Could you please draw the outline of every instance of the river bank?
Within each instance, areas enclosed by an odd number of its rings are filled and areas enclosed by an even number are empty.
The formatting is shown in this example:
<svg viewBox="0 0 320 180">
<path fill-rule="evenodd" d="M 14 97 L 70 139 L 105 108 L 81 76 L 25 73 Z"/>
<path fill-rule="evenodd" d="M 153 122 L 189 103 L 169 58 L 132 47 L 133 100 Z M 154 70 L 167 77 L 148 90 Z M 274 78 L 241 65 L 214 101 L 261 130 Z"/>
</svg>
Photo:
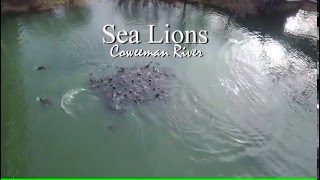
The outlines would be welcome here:
<svg viewBox="0 0 320 180">
<path fill-rule="evenodd" d="M 20 2 L 5 1 L 1 1 L 1 15 L 14 14 L 29 12 L 32 12 L 48 10 L 53 9 L 60 7 L 73 6 L 78 6 L 83 5 L 87 2 L 83 0 L 59 0 L 55 1 L 47 0 L 33 0 L 27 1 L 29 0 L 24 0 L 22 3 L 21 0 L 20 1 Z"/>
<path fill-rule="evenodd" d="M 285 0 L 270 0 L 266 2 L 261 0 L 227 0 L 229 1 L 223 0 L 178 0 L 173 2 L 166 0 L 162 0 L 170 3 L 181 2 L 195 4 L 205 5 L 217 7 L 242 17 L 249 16 L 265 15 L 284 14 L 289 14 L 298 10 L 298 9 L 302 9 L 310 11 L 316 11 L 317 4 L 309 1 L 300 1 L 288 2 Z M 11 14 L 37 11 L 48 10 L 56 8 L 63 6 L 77 6 L 86 4 L 88 2 L 85 0 L 60 0 L 56 1 L 44 0 L 14 0 L 19 2 L 3 0 L 5 1 L 1 1 L 1 14 Z"/>
</svg>

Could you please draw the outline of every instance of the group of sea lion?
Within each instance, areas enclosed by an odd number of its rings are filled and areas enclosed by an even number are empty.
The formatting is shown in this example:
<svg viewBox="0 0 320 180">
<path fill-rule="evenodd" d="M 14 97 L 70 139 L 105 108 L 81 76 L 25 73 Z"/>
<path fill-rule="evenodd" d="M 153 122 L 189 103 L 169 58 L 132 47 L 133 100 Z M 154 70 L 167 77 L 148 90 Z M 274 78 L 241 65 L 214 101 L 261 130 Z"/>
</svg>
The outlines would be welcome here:
<svg viewBox="0 0 320 180">
<path fill-rule="evenodd" d="M 128 68 L 125 68 L 116 66 L 117 70 L 117 73 L 113 75 L 108 75 L 104 77 L 98 78 L 93 77 L 93 75 L 91 72 L 89 79 L 90 85 L 90 89 L 105 98 L 112 108 L 116 110 L 124 110 L 130 103 L 136 104 L 140 104 L 146 102 L 160 100 L 165 101 L 169 97 L 172 86 L 171 80 L 174 76 L 169 68 L 161 68 L 159 63 L 153 63 L 152 61 L 146 65 Z M 50 100 L 42 97 L 38 97 L 35 99 L 43 105 L 47 106 L 52 104 Z M 39 66 L 34 69 L 37 70 L 43 70 L 48 68 L 44 66 Z"/>
<path fill-rule="evenodd" d="M 160 68 L 158 63 L 149 62 L 151 63 L 141 67 L 133 67 L 129 68 L 117 67 L 118 69 L 117 73 L 113 75 L 100 78 L 95 78 L 91 73 L 89 78 L 90 84 L 90 89 L 97 93 L 107 100 L 115 110 L 123 110 L 130 104 L 139 104 L 150 101 L 162 100 L 166 100 L 170 94 L 170 90 L 172 86 L 171 80 L 174 76 L 171 72 L 169 68 Z"/>
<path fill-rule="evenodd" d="M 41 105 L 46 106 L 48 106 L 52 104 L 52 102 L 48 99 L 42 97 L 38 97 L 35 99 L 41 103 Z M 34 69 L 37 70 L 43 70 L 47 69 L 47 67 L 42 65 L 38 66 Z"/>
</svg>

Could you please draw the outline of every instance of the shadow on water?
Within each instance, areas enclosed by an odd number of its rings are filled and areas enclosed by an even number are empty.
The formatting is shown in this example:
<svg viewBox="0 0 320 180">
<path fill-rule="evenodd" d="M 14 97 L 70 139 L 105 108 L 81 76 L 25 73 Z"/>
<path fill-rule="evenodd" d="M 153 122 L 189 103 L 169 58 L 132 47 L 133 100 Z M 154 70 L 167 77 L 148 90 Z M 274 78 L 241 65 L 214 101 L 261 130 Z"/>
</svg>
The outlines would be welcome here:
<svg viewBox="0 0 320 180">
<path fill-rule="evenodd" d="M 297 15 L 298 11 L 285 15 L 278 15 L 275 17 L 266 16 L 258 17 L 250 17 L 243 19 L 236 19 L 238 23 L 246 28 L 252 32 L 258 32 L 262 35 L 271 37 L 277 40 L 283 41 L 287 42 L 289 46 L 293 47 L 309 56 L 314 60 L 318 59 L 318 46 L 317 41 L 313 38 L 306 36 L 301 35 L 297 35 L 285 33 L 285 28 L 288 18 L 292 17 Z"/>
<path fill-rule="evenodd" d="M 53 35 L 60 36 L 69 32 L 75 29 L 80 29 L 87 26 L 90 22 L 91 18 L 91 11 L 89 7 L 83 6 L 78 7 L 63 7 L 57 8 L 39 13 L 35 13 L 23 14 L 24 18 L 18 18 L 21 16 L 17 16 L 20 24 L 25 28 L 31 31 L 40 35 Z"/>
<path fill-rule="evenodd" d="M 249 31 L 254 32 L 258 32 L 263 36 L 268 37 L 272 37 L 277 40 L 285 41 L 292 47 L 304 53 L 314 59 L 318 56 L 318 46 L 317 42 L 314 38 L 302 35 L 296 35 L 285 32 L 285 27 L 289 18 L 298 14 L 300 10 L 293 11 L 289 13 L 274 16 L 270 15 L 266 16 L 260 16 L 241 18 L 231 15 L 216 7 L 209 6 L 207 7 L 197 4 L 193 4 L 178 2 L 157 1 L 149 0 L 136 0 L 132 1 L 118 0 L 116 6 L 123 17 L 129 24 L 134 23 L 139 23 L 143 22 L 157 24 L 159 21 L 159 16 L 167 16 L 166 22 L 170 23 L 171 26 L 176 25 L 176 28 L 180 30 L 186 30 L 188 26 L 186 22 L 193 22 L 187 20 L 191 19 L 195 22 L 197 22 L 198 27 L 203 29 L 208 26 L 208 21 L 205 16 L 205 11 L 212 11 L 212 13 L 217 13 L 228 18 L 228 22 L 229 26 L 233 21 L 244 27 Z M 177 10 L 181 11 L 180 16 L 172 23 L 172 7 L 181 7 Z M 196 18 L 190 16 L 195 14 L 189 11 L 193 8 L 203 13 L 198 13 Z M 171 8 L 164 8 L 169 6 Z M 167 13 L 163 13 L 164 10 Z"/>
<path fill-rule="evenodd" d="M 157 1 L 143 0 L 135 0 L 129 1 L 121 0 L 117 0 L 116 2 L 117 6 L 116 7 L 119 12 L 121 12 L 122 17 L 123 17 L 129 24 L 134 23 L 132 24 L 144 22 L 149 23 L 157 23 L 159 20 L 159 2 Z"/>
<path fill-rule="evenodd" d="M 171 3 L 163 1 L 146 0 L 124 1 L 120 1 L 121 13 L 125 19 L 129 20 L 136 16 L 137 20 L 145 20 L 143 22 L 156 24 L 159 23 L 159 16 L 165 16 L 165 23 L 167 23 L 171 26 L 175 26 L 176 29 L 181 30 L 187 30 L 188 25 L 187 23 L 189 19 L 196 20 L 193 22 L 197 22 L 197 29 L 205 29 L 208 25 L 207 19 L 204 17 L 206 13 L 204 7 L 200 6 L 196 6 L 186 3 Z M 199 14 L 193 13 L 194 7 L 198 11 L 203 12 Z M 178 14 L 173 13 L 175 10 L 178 11 Z M 176 17 L 173 16 L 177 15 Z M 128 7 L 127 8 L 122 7 Z"/>
<path fill-rule="evenodd" d="M 10 18 L 11 19 L 2 20 L 1 26 L 11 27 L 10 28 L 10 32 L 4 32 L 9 30 L 8 28 L 1 29 L 1 173 L 2 177 L 19 177 L 27 175 L 27 156 L 28 152 L 26 143 L 27 143 L 27 132 L 26 126 L 27 106 L 25 101 L 24 82 L 21 72 L 21 62 L 17 60 L 20 59 L 19 48 L 19 40 L 18 27 L 16 19 Z"/>
<path fill-rule="evenodd" d="M 117 0 L 116 3 L 117 4 L 116 9 L 128 25 L 132 25 L 151 24 L 158 26 L 161 28 L 165 26 L 165 24 L 169 24 L 171 26 L 163 30 L 178 30 L 182 31 L 191 30 L 191 29 L 196 31 L 199 30 L 207 29 L 209 25 L 207 18 L 205 17 L 207 13 L 206 10 L 203 6 L 195 6 L 186 2 L 182 3 L 181 2 L 175 3 L 165 1 L 149 0 L 132 0 L 134 1 Z M 191 44 L 186 44 L 185 47 L 190 48 L 195 45 Z M 178 13 L 174 12 L 177 11 Z M 159 20 L 162 19 L 163 21 Z"/>
</svg>

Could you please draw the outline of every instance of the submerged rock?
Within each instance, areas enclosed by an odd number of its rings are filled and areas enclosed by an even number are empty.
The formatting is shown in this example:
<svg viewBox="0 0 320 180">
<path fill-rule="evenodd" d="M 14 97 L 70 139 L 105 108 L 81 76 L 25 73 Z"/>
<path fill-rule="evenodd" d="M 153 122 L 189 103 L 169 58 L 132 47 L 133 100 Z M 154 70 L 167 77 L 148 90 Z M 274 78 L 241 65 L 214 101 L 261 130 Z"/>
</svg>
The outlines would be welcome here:
<svg viewBox="0 0 320 180">
<path fill-rule="evenodd" d="M 169 97 L 172 83 L 172 79 L 174 76 L 168 68 L 163 68 L 152 66 L 152 62 L 144 66 L 140 67 L 125 68 L 117 67 L 119 69 L 115 75 L 108 76 L 97 79 L 91 73 L 89 79 L 91 85 L 90 89 L 97 93 L 107 100 L 115 110 L 122 110 L 126 108 L 129 104 L 140 104 L 145 103 L 151 101 L 155 101 L 160 100 L 165 101 Z"/>
</svg>

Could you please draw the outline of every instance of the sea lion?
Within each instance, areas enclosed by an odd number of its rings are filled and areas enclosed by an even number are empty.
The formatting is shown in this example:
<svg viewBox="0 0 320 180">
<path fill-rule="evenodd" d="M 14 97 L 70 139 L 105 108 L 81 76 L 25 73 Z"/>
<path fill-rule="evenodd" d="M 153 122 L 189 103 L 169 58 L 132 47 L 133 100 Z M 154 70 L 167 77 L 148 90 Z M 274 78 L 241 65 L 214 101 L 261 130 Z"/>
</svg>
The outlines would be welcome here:
<svg viewBox="0 0 320 180">
<path fill-rule="evenodd" d="M 40 102 L 42 106 L 43 105 L 48 106 L 52 104 L 53 103 L 49 100 L 41 97 L 37 97 L 36 100 Z"/>
<path fill-rule="evenodd" d="M 107 129 L 113 132 L 115 131 L 113 130 L 115 130 L 113 125 L 111 123 L 107 123 L 106 126 Z"/>
<path fill-rule="evenodd" d="M 93 76 L 92 72 L 91 74 L 90 72 L 89 77 L 90 83 L 93 84 L 96 80 Z"/>
<path fill-rule="evenodd" d="M 42 65 L 40 66 L 38 66 L 34 69 L 37 70 L 43 70 L 48 68 Z"/>
<path fill-rule="evenodd" d="M 98 84 L 96 85 L 94 85 L 90 86 L 90 89 L 100 88 L 100 85 Z"/>
<path fill-rule="evenodd" d="M 119 67 L 117 67 L 121 69 L 117 71 L 119 72 L 123 72 L 121 73 L 125 72 L 125 68 Z"/>
<path fill-rule="evenodd" d="M 144 68 L 149 68 L 152 62 L 151 60 L 151 62 L 147 64 Z"/>
</svg>

